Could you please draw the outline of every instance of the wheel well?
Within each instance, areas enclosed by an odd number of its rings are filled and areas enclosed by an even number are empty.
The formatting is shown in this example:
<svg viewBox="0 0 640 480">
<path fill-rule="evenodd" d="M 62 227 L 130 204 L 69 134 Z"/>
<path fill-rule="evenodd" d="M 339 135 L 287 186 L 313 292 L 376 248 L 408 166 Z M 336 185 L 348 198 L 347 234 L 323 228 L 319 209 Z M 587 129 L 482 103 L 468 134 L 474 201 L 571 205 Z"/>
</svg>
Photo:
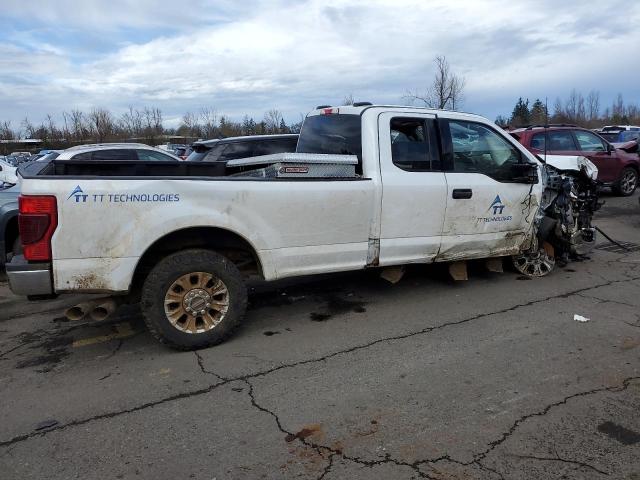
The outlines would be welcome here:
<svg viewBox="0 0 640 480">
<path fill-rule="evenodd" d="M 13 251 L 13 245 L 15 240 L 19 235 L 18 219 L 16 215 L 8 221 L 5 227 L 5 234 L 4 238 L 5 242 L 5 250 L 4 254 L 7 255 Z"/>
<path fill-rule="evenodd" d="M 213 227 L 192 227 L 172 232 L 160 238 L 147 249 L 138 262 L 131 285 L 131 293 L 137 295 L 149 271 L 163 258 L 173 253 L 189 248 L 203 248 L 213 250 L 224 255 L 235 264 L 243 275 L 248 278 L 254 276 L 263 277 L 259 258 L 254 248 L 242 236 L 230 231 Z"/>
</svg>

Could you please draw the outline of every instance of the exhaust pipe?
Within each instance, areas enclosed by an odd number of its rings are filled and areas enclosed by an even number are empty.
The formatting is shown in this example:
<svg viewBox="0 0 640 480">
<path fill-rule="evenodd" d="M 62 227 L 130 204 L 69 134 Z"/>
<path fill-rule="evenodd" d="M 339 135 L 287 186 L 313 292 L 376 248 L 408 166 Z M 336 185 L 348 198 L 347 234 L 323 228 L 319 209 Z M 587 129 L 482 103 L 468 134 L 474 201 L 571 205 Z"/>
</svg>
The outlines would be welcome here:
<svg viewBox="0 0 640 480">
<path fill-rule="evenodd" d="M 117 305 L 113 298 L 99 300 L 103 303 L 100 303 L 92 309 L 89 313 L 91 319 L 95 321 L 102 321 L 109 317 L 116 309 Z"/>
<path fill-rule="evenodd" d="M 81 303 L 65 310 L 64 314 L 67 319 L 71 321 L 78 321 L 83 319 L 89 312 L 93 308 L 92 302 L 84 302 L 86 303 Z"/>
<path fill-rule="evenodd" d="M 71 321 L 76 321 L 81 320 L 87 317 L 94 321 L 103 321 L 109 317 L 117 308 L 120 302 L 110 297 L 103 297 L 76 305 L 67 309 L 64 313 L 65 317 Z"/>
</svg>

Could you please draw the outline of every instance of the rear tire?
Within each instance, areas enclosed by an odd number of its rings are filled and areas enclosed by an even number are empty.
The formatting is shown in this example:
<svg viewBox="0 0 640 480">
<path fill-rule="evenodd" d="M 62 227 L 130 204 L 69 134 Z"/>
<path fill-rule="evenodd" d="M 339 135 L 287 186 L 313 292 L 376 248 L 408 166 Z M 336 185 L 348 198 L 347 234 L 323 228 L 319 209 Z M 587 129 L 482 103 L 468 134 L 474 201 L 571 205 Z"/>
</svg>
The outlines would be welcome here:
<svg viewBox="0 0 640 480">
<path fill-rule="evenodd" d="M 620 178 L 614 188 L 615 193 L 621 196 L 629 196 L 633 194 L 638 184 L 638 172 L 634 168 L 626 167 L 622 170 Z"/>
<path fill-rule="evenodd" d="M 153 268 L 145 280 L 142 288 L 141 305 L 144 320 L 151 334 L 164 344 L 172 348 L 182 350 L 191 350 L 219 344 L 229 337 L 239 325 L 245 313 L 247 304 L 247 290 L 242 277 L 235 265 L 225 257 L 213 251 L 201 249 L 189 249 L 165 257 Z"/>
</svg>

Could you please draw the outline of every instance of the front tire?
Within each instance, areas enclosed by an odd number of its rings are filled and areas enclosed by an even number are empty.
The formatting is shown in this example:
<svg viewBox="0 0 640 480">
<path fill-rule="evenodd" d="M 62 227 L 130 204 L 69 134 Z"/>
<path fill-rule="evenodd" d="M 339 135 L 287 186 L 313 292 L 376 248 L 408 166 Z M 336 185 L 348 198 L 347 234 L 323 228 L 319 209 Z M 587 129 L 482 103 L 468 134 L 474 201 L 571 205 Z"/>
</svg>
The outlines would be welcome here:
<svg viewBox="0 0 640 480">
<path fill-rule="evenodd" d="M 625 167 L 622 171 L 620 178 L 614 189 L 617 194 L 621 196 L 629 196 L 633 194 L 638 184 L 638 172 L 633 168 L 629 167 Z"/>
<path fill-rule="evenodd" d="M 231 335 L 240 323 L 245 313 L 247 304 L 247 290 L 242 277 L 236 266 L 229 260 L 216 252 L 200 249 L 189 249 L 165 257 L 150 272 L 143 285 L 141 300 L 143 318 L 150 332 L 162 343 L 179 350 L 191 350 L 219 344 Z"/>
</svg>

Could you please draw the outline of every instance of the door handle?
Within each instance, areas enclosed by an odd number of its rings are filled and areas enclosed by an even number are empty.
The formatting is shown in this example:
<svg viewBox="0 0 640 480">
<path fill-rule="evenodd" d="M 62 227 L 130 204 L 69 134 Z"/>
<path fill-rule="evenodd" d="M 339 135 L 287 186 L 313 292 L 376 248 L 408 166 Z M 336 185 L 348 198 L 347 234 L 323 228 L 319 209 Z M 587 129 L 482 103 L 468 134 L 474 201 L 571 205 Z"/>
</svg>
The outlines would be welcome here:
<svg viewBox="0 0 640 480">
<path fill-rule="evenodd" d="M 452 198 L 455 199 L 468 199 L 472 198 L 472 189 L 454 189 L 452 192 Z"/>
</svg>

